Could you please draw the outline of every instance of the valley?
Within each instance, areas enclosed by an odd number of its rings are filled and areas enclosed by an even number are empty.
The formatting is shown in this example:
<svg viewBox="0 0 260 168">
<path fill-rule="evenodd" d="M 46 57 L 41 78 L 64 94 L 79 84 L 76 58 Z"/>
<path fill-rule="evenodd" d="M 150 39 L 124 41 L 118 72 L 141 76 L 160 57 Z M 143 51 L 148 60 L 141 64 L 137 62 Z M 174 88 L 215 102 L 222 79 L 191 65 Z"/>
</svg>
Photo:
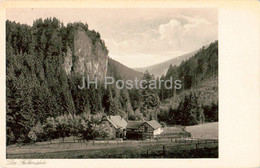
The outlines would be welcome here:
<svg viewBox="0 0 260 168">
<path fill-rule="evenodd" d="M 87 158 L 110 157 L 119 158 L 180 157 L 217 157 L 217 134 L 211 135 L 212 129 L 218 127 L 218 40 L 195 51 L 159 64 L 143 69 L 132 69 L 111 58 L 107 47 L 99 32 L 89 29 L 87 23 L 76 22 L 65 25 L 56 18 L 36 19 L 31 26 L 10 21 L 6 21 L 6 105 L 7 158 L 68 158 Z M 142 88 L 123 88 L 124 81 L 144 80 Z M 89 84 L 84 76 L 89 76 L 92 82 L 97 77 L 97 85 L 84 89 L 79 89 L 82 83 Z M 171 79 L 178 80 L 178 88 L 168 86 L 169 82 L 163 83 L 160 88 L 148 86 L 160 84 L 164 81 L 168 81 Z M 111 85 L 105 87 L 104 83 L 107 75 L 120 82 L 117 86 Z M 105 149 L 107 153 L 116 153 L 115 148 L 120 151 L 120 156 L 107 154 L 101 156 Z M 199 125 L 215 122 L 211 128 Z M 138 140 L 128 140 L 131 132 Z M 79 142 L 65 142 L 72 137 Z M 153 152 L 151 146 L 158 146 L 159 149 Z M 128 123 L 136 123 L 135 128 L 130 127 Z M 98 143 L 103 140 L 108 143 Z M 190 142 L 190 147 L 184 145 Z M 203 147 L 197 148 L 200 143 Z M 78 151 L 83 153 L 77 156 Z M 196 142 L 203 139 L 207 141 Z M 170 151 L 167 155 L 167 147 Z M 165 133 L 161 132 L 164 127 Z M 182 142 L 181 146 L 177 141 Z M 193 151 L 197 155 L 192 155 Z M 113 117 L 115 121 L 110 120 Z M 205 132 L 199 132 L 205 129 Z"/>
</svg>

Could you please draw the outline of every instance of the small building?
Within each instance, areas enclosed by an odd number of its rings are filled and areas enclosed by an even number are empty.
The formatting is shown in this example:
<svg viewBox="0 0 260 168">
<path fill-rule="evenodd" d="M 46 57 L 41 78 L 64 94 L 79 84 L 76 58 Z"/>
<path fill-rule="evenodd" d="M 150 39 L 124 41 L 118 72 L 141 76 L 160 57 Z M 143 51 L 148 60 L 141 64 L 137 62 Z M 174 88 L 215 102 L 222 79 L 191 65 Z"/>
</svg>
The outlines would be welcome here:
<svg viewBox="0 0 260 168">
<path fill-rule="evenodd" d="M 113 134 L 111 138 L 113 139 L 118 138 L 125 138 L 126 136 L 126 129 L 127 123 L 125 119 L 118 115 L 114 116 L 107 116 L 102 119 L 102 123 L 107 122 L 110 126 L 111 128 L 112 126 L 112 134 Z"/>
<path fill-rule="evenodd" d="M 157 135 L 161 134 L 162 132 L 162 127 L 156 120 L 153 120 L 149 121 L 128 121 L 126 128 L 126 138 L 129 139 L 149 139 L 153 138 Z"/>
</svg>

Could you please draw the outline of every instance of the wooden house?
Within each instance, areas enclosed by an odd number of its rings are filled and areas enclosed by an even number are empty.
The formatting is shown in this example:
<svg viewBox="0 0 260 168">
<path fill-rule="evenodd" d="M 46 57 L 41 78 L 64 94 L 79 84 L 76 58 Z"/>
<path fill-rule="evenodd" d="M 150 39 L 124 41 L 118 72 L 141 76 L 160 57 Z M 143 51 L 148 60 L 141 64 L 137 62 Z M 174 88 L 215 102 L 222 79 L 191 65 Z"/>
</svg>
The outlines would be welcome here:
<svg viewBox="0 0 260 168">
<path fill-rule="evenodd" d="M 102 123 L 103 123 L 107 122 L 110 127 L 112 127 L 112 137 L 111 137 L 112 139 L 119 138 L 125 138 L 126 136 L 126 129 L 127 123 L 125 119 L 118 115 L 114 116 L 107 116 L 102 119 Z"/>
<path fill-rule="evenodd" d="M 126 128 L 126 138 L 129 139 L 149 139 L 153 138 L 157 135 L 161 134 L 162 130 L 162 126 L 156 121 L 154 120 L 150 120 L 152 121 L 128 121 Z"/>
</svg>

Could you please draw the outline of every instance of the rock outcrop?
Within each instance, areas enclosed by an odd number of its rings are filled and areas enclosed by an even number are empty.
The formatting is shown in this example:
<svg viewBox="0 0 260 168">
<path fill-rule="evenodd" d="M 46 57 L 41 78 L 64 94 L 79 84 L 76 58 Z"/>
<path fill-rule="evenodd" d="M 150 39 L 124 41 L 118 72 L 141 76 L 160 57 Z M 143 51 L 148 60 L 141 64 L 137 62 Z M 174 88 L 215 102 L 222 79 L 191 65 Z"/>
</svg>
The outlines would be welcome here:
<svg viewBox="0 0 260 168">
<path fill-rule="evenodd" d="M 95 40 L 97 41 L 93 42 L 84 30 L 76 30 L 74 36 L 74 41 L 73 45 L 74 49 L 73 52 L 68 46 L 67 52 L 64 58 L 64 67 L 67 74 L 68 75 L 72 73 L 72 71 L 77 74 L 84 75 L 89 75 L 90 79 L 92 79 L 97 76 L 98 80 L 103 80 L 106 75 L 107 71 L 108 54 L 107 50 L 103 47 L 100 40 Z"/>
</svg>

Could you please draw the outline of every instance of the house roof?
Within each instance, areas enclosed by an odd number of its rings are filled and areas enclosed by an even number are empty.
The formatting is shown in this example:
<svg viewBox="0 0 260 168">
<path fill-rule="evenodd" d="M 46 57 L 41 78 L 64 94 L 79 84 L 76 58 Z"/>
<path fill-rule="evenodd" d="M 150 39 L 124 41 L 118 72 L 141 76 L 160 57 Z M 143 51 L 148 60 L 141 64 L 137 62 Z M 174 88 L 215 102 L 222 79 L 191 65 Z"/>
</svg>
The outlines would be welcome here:
<svg viewBox="0 0 260 168">
<path fill-rule="evenodd" d="M 127 128 L 134 129 L 140 128 L 138 127 L 140 126 L 144 123 L 146 122 L 144 121 L 128 121 L 127 126 Z"/>
<path fill-rule="evenodd" d="M 114 116 L 107 116 L 106 119 L 117 129 L 121 128 L 125 128 L 127 125 L 127 123 L 125 119 L 118 115 Z"/>
<path fill-rule="evenodd" d="M 156 120 L 153 120 L 146 122 L 154 129 L 160 128 L 161 126 Z"/>
<path fill-rule="evenodd" d="M 152 121 L 128 121 L 126 128 L 134 129 L 138 129 L 142 124 L 146 123 L 150 125 L 153 129 L 156 129 L 162 126 L 155 120 L 150 120 Z"/>
</svg>

